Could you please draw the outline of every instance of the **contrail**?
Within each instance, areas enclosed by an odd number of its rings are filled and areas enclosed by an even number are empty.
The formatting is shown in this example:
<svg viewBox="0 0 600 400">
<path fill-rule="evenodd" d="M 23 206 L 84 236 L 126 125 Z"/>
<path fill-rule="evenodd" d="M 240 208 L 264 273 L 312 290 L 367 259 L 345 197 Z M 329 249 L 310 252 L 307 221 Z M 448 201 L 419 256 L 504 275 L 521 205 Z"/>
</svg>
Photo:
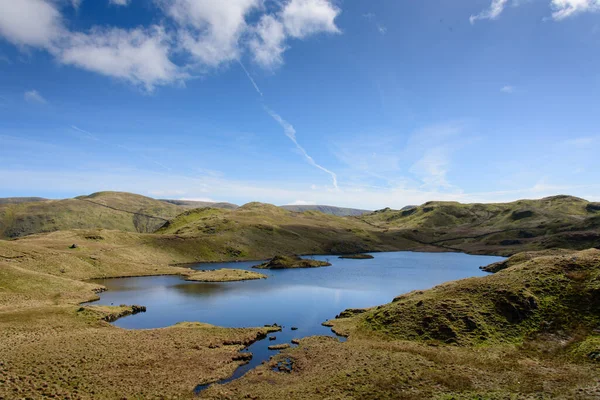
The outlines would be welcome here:
<svg viewBox="0 0 600 400">
<path fill-rule="evenodd" d="M 254 80 L 243 64 L 239 59 L 238 62 L 246 74 L 252 84 L 261 97 L 263 96 L 263 94 Z"/>
<path fill-rule="evenodd" d="M 297 141 L 296 136 L 296 132 L 293 126 L 272 110 L 268 107 L 264 106 L 265 111 L 276 121 L 281 125 L 284 130 L 285 135 L 294 143 L 297 148 L 311 165 L 329 174 L 332 178 L 333 185 L 336 190 L 338 189 L 337 175 L 333 172 L 315 162 L 314 160 L 306 151 Z"/>
</svg>

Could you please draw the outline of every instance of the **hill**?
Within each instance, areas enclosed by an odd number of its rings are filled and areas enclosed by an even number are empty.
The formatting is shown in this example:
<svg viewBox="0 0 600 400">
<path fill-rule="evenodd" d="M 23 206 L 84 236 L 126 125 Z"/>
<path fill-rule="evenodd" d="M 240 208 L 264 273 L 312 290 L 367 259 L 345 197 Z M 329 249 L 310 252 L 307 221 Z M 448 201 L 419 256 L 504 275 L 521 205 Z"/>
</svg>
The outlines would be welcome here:
<svg viewBox="0 0 600 400">
<path fill-rule="evenodd" d="M 600 246 L 600 207 L 583 199 L 570 196 L 554 196 L 536 200 L 521 200 L 509 203 L 483 204 L 463 204 L 455 202 L 428 202 L 420 206 L 398 210 L 385 209 L 358 217 L 363 221 L 373 226 L 391 231 L 407 239 L 450 250 L 508 255 L 527 249 L 532 250 L 561 247 L 579 249 Z"/>
<path fill-rule="evenodd" d="M 80 196 L 72 199 L 58 200 L 43 200 L 24 202 L 0 203 L 0 238 L 11 238 L 20 237 L 35 233 L 74 229 L 102 228 L 119 230 L 129 232 L 153 232 L 169 220 L 181 212 L 186 211 L 182 207 L 135 194 L 116 192 L 100 192 L 85 196 Z"/>
<path fill-rule="evenodd" d="M 209 202 L 203 201 L 183 200 L 159 199 L 161 201 L 183 207 L 188 209 L 201 208 L 207 208 L 205 207 L 214 208 L 234 209 L 238 208 L 238 205 L 230 203 L 224 202 Z"/>
<path fill-rule="evenodd" d="M 353 253 L 374 250 L 384 251 L 396 249 L 400 246 L 410 247 L 414 242 L 388 238 L 383 232 L 358 219 L 333 216 L 314 211 L 299 213 L 289 211 L 273 205 L 260 203 L 249 203 L 234 210 L 207 208 L 190 210 L 177 216 L 155 233 L 162 235 L 175 235 L 180 239 L 172 243 L 173 249 L 188 254 L 194 254 L 200 259 L 212 260 L 219 259 L 265 259 L 276 255 L 299 254 L 308 254 Z"/>
<path fill-rule="evenodd" d="M 48 199 L 37 197 L 9 197 L 7 198 L 0 198 L 0 204 L 16 204 L 30 202 L 44 201 Z"/>
<path fill-rule="evenodd" d="M 365 214 L 371 213 L 373 211 L 358 209 L 337 207 L 333 206 L 321 205 L 285 205 L 280 208 L 295 212 L 316 211 L 331 215 L 340 216 L 359 216 Z"/>
<path fill-rule="evenodd" d="M 531 256 L 494 275 L 446 283 L 429 290 L 411 292 L 396 298 L 391 303 L 367 309 L 344 310 L 337 318 L 325 324 L 349 339 L 344 343 L 328 337 L 310 337 L 302 340 L 297 348 L 284 351 L 265 364 L 229 384 L 212 386 L 200 396 L 207 399 L 233 398 L 290 399 L 352 398 L 371 399 L 530 399 L 539 398 L 590 399 L 600 395 L 598 359 L 600 354 L 600 336 L 597 329 L 600 323 L 600 251 L 592 249 L 568 254 Z M 282 363 L 291 367 L 291 373 L 275 372 Z"/>
</svg>

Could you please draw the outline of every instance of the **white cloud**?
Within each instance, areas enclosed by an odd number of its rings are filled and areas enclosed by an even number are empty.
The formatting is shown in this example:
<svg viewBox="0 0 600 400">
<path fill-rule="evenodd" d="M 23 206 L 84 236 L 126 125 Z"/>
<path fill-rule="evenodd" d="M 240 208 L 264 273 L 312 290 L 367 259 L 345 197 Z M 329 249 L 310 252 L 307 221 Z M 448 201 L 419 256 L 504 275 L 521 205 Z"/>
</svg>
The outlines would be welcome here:
<svg viewBox="0 0 600 400">
<path fill-rule="evenodd" d="M 379 33 L 383 35 L 385 35 L 387 32 L 387 27 L 383 25 L 379 24 L 377 24 L 377 28 Z"/>
<path fill-rule="evenodd" d="M 488 19 L 493 20 L 497 19 L 503 11 L 505 7 L 509 0 L 493 0 L 489 8 L 489 9 L 483 11 L 477 15 L 472 15 L 469 20 L 471 24 L 474 24 L 476 20 L 484 19 Z"/>
<path fill-rule="evenodd" d="M 131 82 L 141 86 L 150 91 L 157 85 L 168 84 L 184 78 L 185 76 L 169 58 L 169 51 L 168 38 L 160 27 L 155 26 L 147 30 L 140 29 L 126 30 L 116 28 L 108 29 L 95 29 L 88 33 L 76 33 L 69 36 L 67 44 L 56 53 L 59 60 L 65 64 L 72 64 L 84 69 Z"/>
<path fill-rule="evenodd" d="M 302 39 L 320 33 L 341 33 L 334 21 L 341 11 L 328 0 L 290 0 L 280 12 L 274 15 L 263 15 L 257 25 L 252 28 L 254 35 L 249 43 L 255 62 L 265 68 L 275 68 L 283 64 L 283 54 L 288 48 L 286 41 L 290 38 Z"/>
<path fill-rule="evenodd" d="M 24 99 L 29 102 L 32 103 L 43 104 L 47 104 L 47 100 L 36 90 L 29 90 L 31 91 L 26 91 L 24 94 Z"/>
<path fill-rule="evenodd" d="M 335 19 L 341 11 L 327 0 L 290 0 L 282 10 L 281 17 L 284 25 L 289 35 L 296 38 L 303 38 L 313 34 L 322 32 L 339 33 L 340 31 L 335 23 Z"/>
<path fill-rule="evenodd" d="M 289 204 L 290 205 L 304 206 L 305 205 L 316 205 L 316 202 L 313 201 L 297 200 Z"/>
<path fill-rule="evenodd" d="M 261 18 L 258 24 L 254 29 L 256 35 L 250 42 L 250 48 L 253 54 L 255 63 L 267 68 L 277 67 L 283 63 L 283 54 L 286 49 L 285 43 L 286 35 L 285 29 L 283 23 L 271 15 L 266 15 Z"/>
<path fill-rule="evenodd" d="M 552 18 L 555 20 L 562 20 L 568 17 L 576 15 L 581 13 L 588 12 L 596 12 L 600 11 L 600 0 L 551 0 L 551 7 L 554 11 L 552 14 Z"/>
<path fill-rule="evenodd" d="M 131 0 L 109 0 L 109 3 L 114 5 L 123 6 L 128 6 Z"/>
<path fill-rule="evenodd" d="M 74 9 L 77 10 L 78 10 L 83 0 L 71 0 L 71 4 Z"/>
<path fill-rule="evenodd" d="M 224 1 L 202 0 L 162 0 L 161 4 L 169 16 L 175 20 L 179 26 L 179 45 L 201 63 L 211 67 L 216 67 L 222 63 L 238 59 L 241 53 L 240 38 L 247 28 L 246 19 L 247 15 L 262 4 L 261 0 L 230 0 Z"/>
<path fill-rule="evenodd" d="M 293 126 L 272 110 L 266 107 L 265 109 L 270 116 L 281 125 L 284 130 L 285 135 L 294 143 L 296 147 L 305 158 L 309 164 L 325 172 L 331 176 L 332 180 L 333 188 L 338 189 L 337 175 L 333 172 L 326 168 L 318 164 L 306 151 L 298 142 L 296 136 L 296 131 Z"/>
<path fill-rule="evenodd" d="M 515 92 L 515 88 L 513 86 L 507 85 L 505 86 L 504 86 L 499 90 L 503 93 L 510 94 Z"/>
<path fill-rule="evenodd" d="M 0 0 L 0 35 L 17 46 L 27 46 L 46 47 L 50 46 L 53 41 L 61 35 L 63 31 L 62 18 L 60 13 L 56 8 L 54 4 L 43 0 Z"/>
<path fill-rule="evenodd" d="M 129 29 L 113 27 L 95 27 L 87 31 L 72 31 L 67 28 L 58 7 L 63 3 L 53 0 L 0 0 L 0 35 L 17 46 L 29 46 L 45 49 L 61 62 L 128 82 L 152 92 L 156 86 L 183 82 L 197 71 L 202 72 L 233 61 L 240 61 L 245 52 L 250 51 L 256 63 L 264 68 L 273 68 L 282 64 L 286 38 L 302 38 L 321 32 L 339 33 L 334 21 L 340 10 L 327 0 L 291 0 L 284 4 L 276 3 L 281 8 L 273 14 L 265 14 L 264 0 L 154 0 L 159 7 L 176 24 L 172 27 L 168 20 L 159 25 Z M 255 26 L 250 26 L 246 20 L 256 13 L 263 13 Z M 110 0 L 112 4 L 127 6 L 131 0 Z M 70 0 L 72 7 L 78 7 L 82 0 Z"/>
</svg>

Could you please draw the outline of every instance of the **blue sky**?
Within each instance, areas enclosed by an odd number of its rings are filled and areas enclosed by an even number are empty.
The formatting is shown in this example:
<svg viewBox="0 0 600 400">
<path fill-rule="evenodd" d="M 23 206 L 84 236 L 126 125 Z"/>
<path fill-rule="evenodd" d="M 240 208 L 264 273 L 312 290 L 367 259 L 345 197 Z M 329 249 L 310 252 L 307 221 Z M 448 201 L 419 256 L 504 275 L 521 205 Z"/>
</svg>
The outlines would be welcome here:
<svg viewBox="0 0 600 400">
<path fill-rule="evenodd" d="M 441 200 L 468 202 L 506 201 L 564 193 L 600 201 L 600 11 L 600 0 L 484 0 L 449 1 L 205 0 L 0 0 L 0 197 L 17 196 L 69 197 L 104 190 L 130 191 L 158 198 L 206 199 L 239 203 L 258 201 L 280 204 L 327 204 L 374 209 Z"/>
</svg>

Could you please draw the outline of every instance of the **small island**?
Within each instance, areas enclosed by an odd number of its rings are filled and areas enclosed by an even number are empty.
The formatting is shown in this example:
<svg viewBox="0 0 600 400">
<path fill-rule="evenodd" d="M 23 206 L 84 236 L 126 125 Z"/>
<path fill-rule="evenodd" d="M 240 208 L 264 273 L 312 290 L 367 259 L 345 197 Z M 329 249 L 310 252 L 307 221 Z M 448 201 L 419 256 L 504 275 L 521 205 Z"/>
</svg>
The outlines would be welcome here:
<svg viewBox="0 0 600 400">
<path fill-rule="evenodd" d="M 372 259 L 375 257 L 369 254 L 364 254 L 360 253 L 362 254 L 357 254 L 343 255 L 338 257 L 341 259 Z"/>
<path fill-rule="evenodd" d="M 253 266 L 253 268 L 262 269 L 280 269 L 303 268 L 315 268 L 328 266 L 332 265 L 328 262 L 310 259 L 304 259 L 298 256 L 275 256 L 269 261 L 259 265 Z"/>
<path fill-rule="evenodd" d="M 195 271 L 186 277 L 186 281 L 207 282 L 228 282 L 249 280 L 266 279 L 267 276 L 256 272 L 236 269 L 220 269 L 216 270 Z"/>
</svg>

